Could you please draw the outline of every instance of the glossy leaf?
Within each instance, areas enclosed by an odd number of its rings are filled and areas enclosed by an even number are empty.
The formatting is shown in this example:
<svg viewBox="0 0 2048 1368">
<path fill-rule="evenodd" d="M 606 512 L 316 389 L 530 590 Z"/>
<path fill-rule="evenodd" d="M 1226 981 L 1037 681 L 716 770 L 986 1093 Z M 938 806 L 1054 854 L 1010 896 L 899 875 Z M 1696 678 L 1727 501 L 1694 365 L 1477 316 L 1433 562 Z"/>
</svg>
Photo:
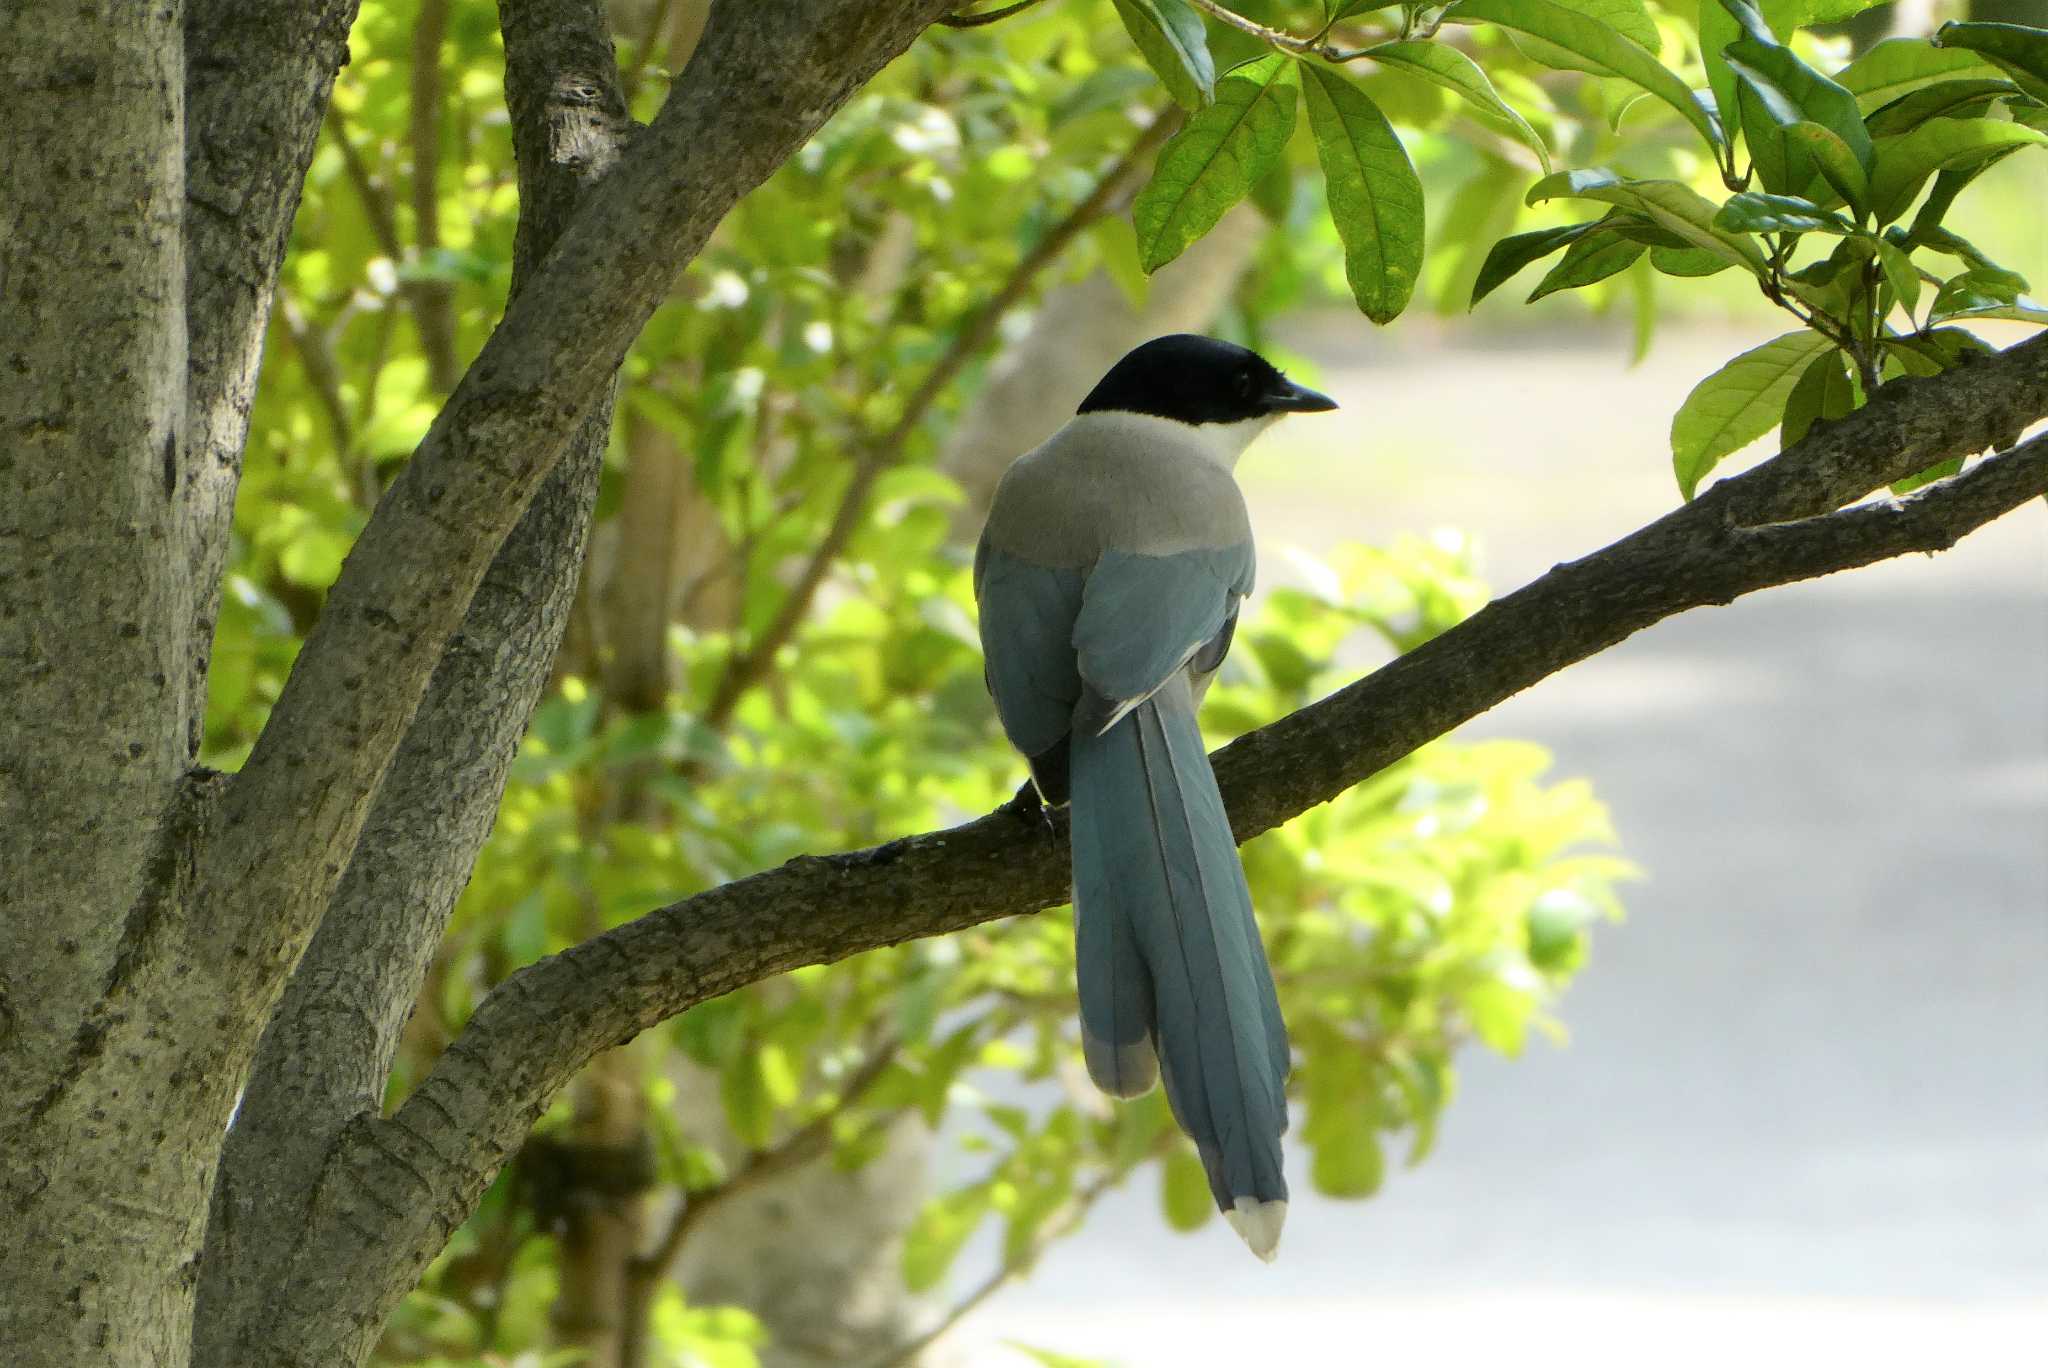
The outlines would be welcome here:
<svg viewBox="0 0 2048 1368">
<path fill-rule="evenodd" d="M 1834 75 L 1833 79 L 1856 97 L 1860 109 L 1868 113 L 1925 86 L 1954 79 L 1995 77 L 2000 73 L 1972 52 L 1935 47 L 1924 39 L 1899 37 L 1882 40 Z"/>
<path fill-rule="evenodd" d="M 1600 169 L 1561 172 L 1539 181 L 1527 194 L 1529 204 L 1560 197 L 1593 199 L 1630 210 L 1683 239 L 1687 245 L 1704 248 L 1760 274 L 1765 267 L 1764 254 L 1752 237 L 1715 228 L 1714 220 L 1719 208 L 1688 186 L 1676 181 L 1658 180 L 1626 181 Z"/>
<path fill-rule="evenodd" d="M 2023 296 L 2010 304 L 1962 309 L 1947 316 L 1947 321 L 1963 321 L 1986 319 L 2021 322 L 2048 326 L 2048 305 Z"/>
<path fill-rule="evenodd" d="M 1984 164 L 2025 146 L 2048 144 L 2048 134 L 2022 125 L 1984 120 L 1933 119 L 1906 134 L 1877 141 L 1871 184 L 1871 208 L 1880 223 L 1890 223 L 1906 211 L 1929 176 L 1938 171 L 1981 169 Z"/>
<path fill-rule="evenodd" d="M 1659 43 L 1655 25 L 1641 0 L 1551 0 L 1559 7 L 1573 11 L 1610 29 L 1651 53 L 1656 53 Z M 1534 61 L 1557 69 L 1591 71 L 1595 74 L 1604 74 L 1573 51 L 1536 37 L 1525 35 L 1515 40 L 1515 45 Z"/>
<path fill-rule="evenodd" d="M 1793 149 L 1804 153 L 1836 196 L 1852 207 L 1859 215 L 1867 211 L 1869 198 L 1868 176 L 1866 170 L 1841 139 L 1830 130 L 1809 121 L 1800 121 L 1779 128 L 1780 145 L 1789 157 Z M 1809 185 L 1809 191 L 1817 196 L 1820 192 L 1817 187 Z"/>
<path fill-rule="evenodd" d="M 1854 226 L 1837 214 L 1801 197 L 1755 192 L 1744 192 L 1733 195 L 1718 212 L 1714 221 L 1716 227 L 1729 232 L 1778 233 L 1799 233 L 1823 231 L 1845 235 L 1854 231 Z"/>
<path fill-rule="evenodd" d="M 1804 439 L 1816 421 L 1840 419 L 1856 407 L 1856 395 L 1846 358 L 1838 349 L 1830 348 L 1809 363 L 1786 398 L 1780 425 L 1781 447 L 1789 447 Z"/>
<path fill-rule="evenodd" d="M 1693 278 L 1710 276 L 1732 268 L 1733 264 L 1724 257 L 1699 248 L 1687 247 L 1659 247 L 1651 249 L 1650 259 L 1652 267 L 1662 274 L 1684 278 Z"/>
<path fill-rule="evenodd" d="M 1853 93 L 1810 68 L 1788 48 L 1747 37 L 1729 46 L 1725 56 L 1740 85 L 1753 97 L 1742 105 L 1744 126 L 1748 131 L 1754 154 L 1768 135 L 1755 116 L 1762 113 L 1772 133 L 1803 121 L 1815 123 L 1840 138 L 1856 161 L 1868 172 L 1874 152 Z M 1766 185 L 1767 189 L 1797 194 L 1806 188 L 1798 173 L 1799 159 L 1789 159 L 1782 185 Z M 1766 163 L 1759 153 L 1756 160 L 1761 173 Z"/>
<path fill-rule="evenodd" d="M 1628 268 L 1647 250 L 1643 244 L 1611 231 L 1598 231 L 1574 241 L 1564 256 L 1543 278 L 1528 297 L 1530 303 L 1556 292 L 1595 284 Z"/>
<path fill-rule="evenodd" d="M 1720 148 L 1726 144 L 1718 120 L 1695 100 L 1691 91 L 1677 75 L 1660 64 L 1648 51 L 1593 18 L 1547 0 L 1463 0 L 1444 15 L 1446 23 L 1488 22 L 1547 41 L 1582 58 L 1582 69 L 1626 79 L 1664 101 L 1686 119 L 1710 146 Z"/>
<path fill-rule="evenodd" d="M 1995 268 L 1972 268 L 1956 275 L 1941 285 L 1930 308 L 1929 321 L 1938 321 L 1966 311 L 1978 311 L 2015 305 L 2028 288 L 2026 280 L 2014 273 Z"/>
<path fill-rule="evenodd" d="M 1743 353 L 1698 384 L 1684 401 L 1673 420 L 1671 436 L 1674 470 L 1683 496 L 1690 501 L 1699 484 L 1720 460 L 1766 434 L 1780 422 L 1792 389 L 1814 357 L 1833 349 L 1833 343 L 1816 333 L 1802 328 Z"/>
<path fill-rule="evenodd" d="M 1276 52 L 1231 70 L 1217 83 L 1215 101 L 1192 116 L 1187 125 L 1162 150 L 1152 178 L 1132 204 L 1141 264 L 1147 272 L 1157 270 L 1202 236 L 1276 164 L 1294 127 L 1299 76 L 1294 61 Z"/>
<path fill-rule="evenodd" d="M 1888 240 L 1878 239 L 1876 244 L 1879 263 L 1891 290 L 1894 301 L 1910 317 L 1917 308 L 1920 292 L 1921 279 L 1907 252 Z"/>
<path fill-rule="evenodd" d="M 1565 226 L 1541 229 L 1504 238 L 1493 245 L 1479 271 L 1470 300 L 1473 306 L 1530 264 L 1574 243 L 1602 225 L 1598 220 Z"/>
<path fill-rule="evenodd" d="M 1425 228 L 1422 186 L 1408 155 L 1383 114 L 1360 89 L 1340 72 L 1319 64 L 1307 66 L 1306 94 L 1310 126 L 1324 173 L 1333 221 L 1344 244 L 1346 278 L 1361 310 L 1376 323 L 1385 324 L 1400 314 L 1412 295 L 1421 269 Z"/>
<path fill-rule="evenodd" d="M 1454 93 L 1471 104 L 1481 119 L 1501 129 L 1534 151 L 1546 175 L 1552 170 L 1548 149 L 1542 139 L 1521 115 L 1503 100 L 1482 68 L 1459 50 L 1439 41 L 1397 41 L 1368 48 L 1364 55 L 1374 62 L 1418 76 Z"/>
<path fill-rule="evenodd" d="M 1202 18 L 1183 0 L 1112 0 L 1124 25 L 1146 62 L 1160 78 L 1178 104 L 1192 111 L 1203 107 L 1214 98 L 1216 74 Z"/>
<path fill-rule="evenodd" d="M 1982 22 L 1952 22 L 1942 26 L 1933 41 L 1944 49 L 1963 49 L 1977 53 L 2004 71 L 2034 100 L 2048 103 L 2048 29 L 2008 23 Z"/>
<path fill-rule="evenodd" d="M 1992 78 L 1972 78 L 1936 82 L 1905 94 L 1868 115 L 1865 123 L 1873 136 L 1890 136 L 1909 132 L 1931 118 L 1944 117 L 1975 117 L 1993 99 L 2014 93 L 2018 88 L 2009 80 Z"/>
</svg>

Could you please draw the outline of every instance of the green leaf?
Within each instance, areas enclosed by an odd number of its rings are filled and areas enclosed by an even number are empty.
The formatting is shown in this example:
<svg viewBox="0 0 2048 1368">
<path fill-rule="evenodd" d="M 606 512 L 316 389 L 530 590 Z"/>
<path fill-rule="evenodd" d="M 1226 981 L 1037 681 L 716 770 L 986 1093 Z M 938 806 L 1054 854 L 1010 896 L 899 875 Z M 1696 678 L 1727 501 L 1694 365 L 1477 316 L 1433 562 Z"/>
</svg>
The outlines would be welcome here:
<svg viewBox="0 0 2048 1368">
<path fill-rule="evenodd" d="M 1989 344 L 1960 328 L 1948 327 L 1881 339 L 1886 352 L 1910 376 L 1931 377 L 1953 368 L 1966 357 L 1986 354 L 1994 350 Z"/>
<path fill-rule="evenodd" d="M 1528 297 L 1530 303 L 1555 292 L 1591 285 L 1624 271 L 1647 250 L 1643 244 L 1612 232 L 1594 232 L 1573 242 L 1566 254 L 1542 279 Z"/>
<path fill-rule="evenodd" d="M 2014 273 L 1997 268 L 1972 268 L 1956 275 L 1940 286 L 1929 312 L 1929 321 L 1938 321 L 1958 313 L 2015 305 L 2028 287 L 2026 280 Z"/>
<path fill-rule="evenodd" d="M 906 1234 L 901 1266 L 905 1283 L 910 1292 L 924 1292 L 936 1286 L 989 1210 L 989 1192 L 986 1183 L 928 1200 Z"/>
<path fill-rule="evenodd" d="M 1310 1177 L 1317 1191 L 1340 1198 L 1365 1198 L 1377 1191 L 1384 1179 L 1385 1161 L 1371 1108 L 1361 1100 L 1324 1112 L 1313 1152 Z"/>
<path fill-rule="evenodd" d="M 1574 243 L 1600 226 L 1600 221 L 1591 221 L 1560 227 L 1552 227 L 1515 235 L 1498 241 L 1489 252 L 1476 278 L 1470 302 L 1473 306 L 1528 265 Z"/>
<path fill-rule="evenodd" d="M 1754 192 L 1734 194 L 1719 210 L 1714 221 L 1716 227 L 1729 232 L 1778 233 L 1800 233 L 1823 231 L 1845 235 L 1854 231 L 1854 226 L 1833 211 L 1825 209 L 1802 197 Z"/>
<path fill-rule="evenodd" d="M 1552 170 L 1547 146 L 1525 119 L 1502 99 L 1484 71 L 1465 54 L 1446 44 L 1432 41 L 1397 41 L 1368 48 L 1364 55 L 1379 64 L 1406 71 L 1434 83 L 1468 101 L 1483 118 L 1534 151 L 1546 175 Z"/>
<path fill-rule="evenodd" d="M 1690 89 L 1677 75 L 1661 65 L 1647 50 L 1598 21 L 1548 0 L 1462 0 L 1443 16 L 1446 23 L 1488 22 L 1545 40 L 1583 59 L 1582 68 L 1598 75 L 1611 75 L 1630 81 L 1674 108 L 1716 150 L 1726 145 L 1718 120 L 1695 99 Z"/>
<path fill-rule="evenodd" d="M 1977 117 L 1990 100 L 2015 93 L 2017 88 L 2008 79 L 1974 78 L 1936 82 L 1905 94 L 1868 115 L 1865 123 L 1873 136 L 1891 136 L 1909 132 L 1929 119 L 1939 117 Z"/>
<path fill-rule="evenodd" d="M 1602 170 L 1574 170 L 1543 178 L 1527 192 L 1530 205 L 1557 197 L 1585 198 L 1609 203 L 1636 213 L 1683 239 L 1685 244 L 1713 251 L 1761 276 L 1766 269 L 1764 253 L 1751 236 L 1718 230 L 1713 224 L 1718 207 L 1681 182 L 1662 180 L 1625 181 Z"/>
<path fill-rule="evenodd" d="M 1920 291 L 1920 277 L 1907 252 L 1888 240 L 1877 239 L 1878 259 L 1896 303 L 1910 318 L 1917 307 Z"/>
<path fill-rule="evenodd" d="M 1185 1145 L 1176 1145 L 1162 1162 L 1160 1199 L 1164 1217 L 1171 1228 L 1185 1232 L 1199 1229 L 1211 1219 L 1216 1209 L 1202 1164 L 1192 1149 Z"/>
<path fill-rule="evenodd" d="M 1733 264 L 1723 257 L 1699 248 L 1687 247 L 1656 247 L 1651 249 L 1651 264 L 1658 272 L 1676 277 L 1701 277 L 1710 276 L 1731 268 Z"/>
<path fill-rule="evenodd" d="M 1867 210 L 1869 199 L 1868 174 L 1844 141 L 1830 130 L 1810 121 L 1798 121 L 1778 130 L 1782 149 L 1788 157 L 1795 151 L 1803 152 L 1818 169 L 1830 188 L 1859 214 Z"/>
<path fill-rule="evenodd" d="M 2048 134 L 2019 124 L 1983 120 L 1933 119 L 1904 135 L 1878 140 L 1871 180 L 1871 208 L 1880 223 L 1890 223 L 1906 211 L 1930 174 L 1939 171 L 1976 169 L 2021 147 L 2048 143 Z"/>
<path fill-rule="evenodd" d="M 1306 94 L 1310 126 L 1325 175 L 1332 218 L 1345 248 L 1346 278 L 1362 311 L 1376 323 L 1385 324 L 1398 316 L 1411 297 L 1421 269 L 1425 226 L 1422 186 L 1408 155 L 1383 115 L 1367 96 L 1338 71 L 1318 64 L 1307 66 Z"/>
<path fill-rule="evenodd" d="M 1780 425 L 1780 447 L 1790 447 L 1804 438 L 1816 421 L 1840 419 L 1855 408 L 1855 391 L 1844 354 L 1832 348 L 1811 360 L 1786 398 Z"/>
<path fill-rule="evenodd" d="M 1992 319 L 2022 322 L 2048 326 L 2048 305 L 2023 297 L 2009 305 L 1963 309 L 1948 316 L 1948 321 L 1965 321 L 1977 319 Z"/>
<path fill-rule="evenodd" d="M 1951 22 L 1942 26 L 1933 38 L 1934 43 L 1945 49 L 1962 49 L 1976 52 L 2007 73 L 2031 99 L 2048 104 L 2048 29 L 2015 24 L 1986 22 Z"/>
<path fill-rule="evenodd" d="M 1618 33 L 1654 55 L 1659 45 L 1656 28 L 1641 0 L 1551 0 L 1560 7 L 1573 11 Z M 1533 60 L 1558 69 L 1571 70 L 1592 70 L 1577 53 L 1539 38 L 1524 36 L 1514 44 Z M 1594 74 L 1605 74 L 1594 69 Z"/>
<path fill-rule="evenodd" d="M 1803 329 L 1782 336 L 1738 356 L 1694 387 L 1674 417 L 1671 434 L 1674 470 L 1684 499 L 1691 500 L 1700 482 L 1722 458 L 1761 437 L 1780 421 L 1791 391 L 1812 359 L 1834 346 L 1818 333 Z"/>
<path fill-rule="evenodd" d="M 1031 1345 L 1012 1339 L 1005 1339 L 1001 1343 L 1025 1355 L 1043 1368 L 1111 1368 L 1106 1360 L 1078 1357 Z"/>
<path fill-rule="evenodd" d="M 1724 55 L 1739 84 L 1742 97 L 1742 117 L 1759 174 L 1765 178 L 1767 191 L 1802 194 L 1814 170 L 1808 157 L 1787 154 L 1777 159 L 1766 154 L 1773 136 L 1783 146 L 1785 128 L 1805 121 L 1817 124 L 1840 138 L 1856 162 L 1868 172 L 1874 152 L 1853 93 L 1810 68 L 1788 48 L 1749 37 L 1730 45 Z"/>
<path fill-rule="evenodd" d="M 1804 120 L 1819 124 L 1842 139 L 1856 159 L 1868 169 L 1872 148 L 1854 94 L 1810 67 L 1787 47 L 1749 36 L 1729 46 L 1725 55 L 1739 80 L 1769 88 L 1773 95 L 1787 100 L 1799 115 L 1782 121 L 1787 124 Z"/>
<path fill-rule="evenodd" d="M 351 547 L 351 540 L 339 532 L 313 525 L 293 538 L 279 554 L 279 571 L 286 580 L 301 587 L 324 590 L 333 584 Z"/>
<path fill-rule="evenodd" d="M 1132 212 L 1142 267 L 1150 273 L 1173 259 L 1216 224 L 1279 160 L 1294 126 L 1299 76 L 1294 61 L 1276 52 L 1233 69 L 1217 83 L 1215 102 L 1191 116 L 1187 126 L 1163 148 L 1152 178 L 1133 203 Z"/>
<path fill-rule="evenodd" d="M 1856 96 L 1859 107 L 1868 114 L 1923 86 L 1963 77 L 1990 77 L 1998 73 L 1972 52 L 1934 47 L 1924 39 L 1902 37 L 1882 40 L 1834 75 L 1835 81 Z"/>
<path fill-rule="evenodd" d="M 1122 22 L 1147 63 L 1161 79 L 1176 102 L 1191 111 L 1198 110 L 1215 98 L 1216 74 L 1202 19 L 1185 0 L 1113 0 Z"/>
</svg>

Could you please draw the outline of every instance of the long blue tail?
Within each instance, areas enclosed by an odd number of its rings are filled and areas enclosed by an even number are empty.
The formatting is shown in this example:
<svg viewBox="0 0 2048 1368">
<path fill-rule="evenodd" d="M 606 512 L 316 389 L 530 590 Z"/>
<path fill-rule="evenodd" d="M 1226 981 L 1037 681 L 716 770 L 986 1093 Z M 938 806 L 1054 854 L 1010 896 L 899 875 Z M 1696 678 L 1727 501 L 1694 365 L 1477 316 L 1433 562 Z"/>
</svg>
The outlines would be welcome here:
<svg viewBox="0 0 2048 1368">
<path fill-rule="evenodd" d="M 1141 1093 L 1162 1076 L 1173 1114 L 1198 1147 L 1217 1204 L 1259 1256 L 1271 1259 L 1285 1212 L 1280 1139 L 1287 1122 L 1284 1091 L 1290 1051 L 1242 867 L 1196 722 L 1186 679 L 1179 676 L 1102 735 L 1072 741 L 1072 837 L 1077 966 L 1084 1046 L 1090 1075 L 1103 1090 L 1122 1097 Z"/>
</svg>

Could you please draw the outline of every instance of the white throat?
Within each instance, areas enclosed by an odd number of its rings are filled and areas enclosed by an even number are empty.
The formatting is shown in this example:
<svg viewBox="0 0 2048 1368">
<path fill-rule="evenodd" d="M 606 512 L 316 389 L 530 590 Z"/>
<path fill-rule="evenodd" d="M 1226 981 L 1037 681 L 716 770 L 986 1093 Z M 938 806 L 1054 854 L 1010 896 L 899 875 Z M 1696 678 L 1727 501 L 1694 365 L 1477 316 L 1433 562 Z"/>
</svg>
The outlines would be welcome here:
<svg viewBox="0 0 2048 1368">
<path fill-rule="evenodd" d="M 1075 425 L 1084 424 L 1112 439 L 1186 449 L 1226 470 L 1233 470 L 1246 449 L 1282 415 L 1275 413 L 1229 423 L 1190 424 L 1157 416 L 1124 412 L 1100 411 L 1082 415 L 1071 421 Z"/>
</svg>

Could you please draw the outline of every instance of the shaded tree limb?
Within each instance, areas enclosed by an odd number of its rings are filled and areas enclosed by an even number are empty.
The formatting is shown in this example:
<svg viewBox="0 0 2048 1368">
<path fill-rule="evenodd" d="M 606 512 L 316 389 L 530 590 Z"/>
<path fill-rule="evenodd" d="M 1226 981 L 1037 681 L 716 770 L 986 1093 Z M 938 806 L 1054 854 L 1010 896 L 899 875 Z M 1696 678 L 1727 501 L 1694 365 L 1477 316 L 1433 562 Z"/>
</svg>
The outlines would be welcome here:
<svg viewBox="0 0 2048 1368">
<path fill-rule="evenodd" d="M 411 191 L 417 257 L 423 261 L 441 246 L 438 181 L 443 115 L 443 90 L 440 61 L 448 24 L 450 0 L 423 0 L 415 23 L 412 46 L 409 134 L 412 163 Z M 437 394 L 449 393 L 460 378 L 452 288 L 445 280 L 419 279 L 407 283 L 432 385 Z"/>
<path fill-rule="evenodd" d="M 926 372 L 893 426 L 858 453 L 851 478 L 823 537 L 813 549 L 774 618 L 755 641 L 733 656 L 721 673 L 702 714 L 701 723 L 714 732 L 723 731 L 743 696 L 770 673 L 776 655 L 800 627 L 827 575 L 866 518 L 869 500 L 880 475 L 899 459 L 916 432 L 963 369 L 986 347 L 1006 314 L 1027 296 L 1036 281 L 1090 225 L 1113 212 L 1133 193 L 1151 155 L 1183 124 L 1181 111 L 1171 108 L 1155 116 L 1088 194 L 1025 253 L 1002 284 L 961 326 L 946 351 Z"/>
<path fill-rule="evenodd" d="M 218 898 L 211 917 L 179 927 L 183 938 L 158 963 L 201 963 L 225 983 L 275 985 L 300 953 L 356 845 L 372 797 L 486 568 L 574 431 L 601 398 L 628 346 L 680 270 L 738 198 L 766 178 L 861 84 L 912 40 L 939 7 L 939 0 L 877 10 L 854 0 L 816 0 L 804 6 L 723 7 L 660 116 L 600 187 L 520 294 L 357 540 L 248 760 L 221 798 L 219 834 L 199 852 L 199 882 Z"/>
<path fill-rule="evenodd" d="M 511 758 L 549 675 L 581 566 L 613 406 L 608 393 L 588 417 L 488 569 L 383 782 L 332 902 L 267 1025 L 223 1154 L 214 1192 L 194 1325 L 195 1362 L 234 1362 L 252 1353 L 299 1234 L 303 1213 L 337 1133 L 356 1116 L 377 1112 L 403 1026 L 496 813 Z M 578 202 L 614 162 L 629 132 L 601 0 L 503 0 L 508 109 L 513 113 L 522 210 L 515 242 L 515 293 L 560 234 Z M 414 55 L 424 61 L 439 49 L 439 36 Z"/>
<path fill-rule="evenodd" d="M 1867 406 L 1600 552 L 1559 567 L 1357 683 L 1224 748 L 1214 760 L 1238 839 L 1246 840 L 1326 800 L 1520 690 L 1676 612 L 1914 550 L 1935 550 L 2048 489 L 2048 435 L 2038 436 L 1896 506 L 1827 511 L 1931 463 L 2002 442 L 2048 410 L 2048 333 L 1931 383 L 1893 382 Z M 1005 809 L 972 822 L 845 855 L 802 858 L 675 903 L 519 971 L 492 991 L 409 1100 L 387 1121 L 367 1121 L 346 1133 L 309 1219 L 309 1238 L 333 1245 L 343 1264 L 409 1249 L 416 1268 L 448 1235 L 551 1097 L 590 1056 L 684 1009 L 779 972 L 1055 905 L 1066 899 L 1064 819 L 1051 836 Z"/>
</svg>

